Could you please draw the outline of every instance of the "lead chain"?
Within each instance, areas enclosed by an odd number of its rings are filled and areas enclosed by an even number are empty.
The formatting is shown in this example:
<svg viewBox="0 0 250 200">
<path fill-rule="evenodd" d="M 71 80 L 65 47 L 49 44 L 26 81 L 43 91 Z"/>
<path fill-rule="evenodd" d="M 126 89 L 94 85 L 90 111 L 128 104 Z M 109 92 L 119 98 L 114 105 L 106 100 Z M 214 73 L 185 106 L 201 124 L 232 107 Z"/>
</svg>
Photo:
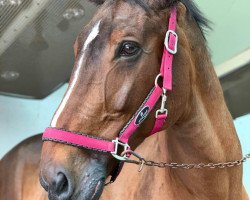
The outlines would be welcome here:
<svg viewBox="0 0 250 200">
<path fill-rule="evenodd" d="M 125 162 L 134 164 L 139 165 L 140 165 L 139 171 L 141 171 L 144 165 L 149 166 L 157 167 L 162 168 L 170 168 L 175 169 L 179 168 L 184 169 L 198 169 L 207 168 L 211 169 L 220 168 L 220 169 L 233 167 L 242 165 L 245 162 L 250 158 L 250 153 L 245 155 L 242 159 L 228 162 L 220 163 L 210 163 L 206 164 L 202 163 L 196 164 L 188 164 L 182 163 L 184 164 L 173 163 L 155 162 L 156 161 L 147 160 L 136 153 L 130 150 L 127 151 L 122 154 L 128 154 L 126 153 L 134 155 L 135 157 L 139 159 L 139 161 L 133 160 L 127 159 L 129 160 L 125 160 Z"/>
</svg>

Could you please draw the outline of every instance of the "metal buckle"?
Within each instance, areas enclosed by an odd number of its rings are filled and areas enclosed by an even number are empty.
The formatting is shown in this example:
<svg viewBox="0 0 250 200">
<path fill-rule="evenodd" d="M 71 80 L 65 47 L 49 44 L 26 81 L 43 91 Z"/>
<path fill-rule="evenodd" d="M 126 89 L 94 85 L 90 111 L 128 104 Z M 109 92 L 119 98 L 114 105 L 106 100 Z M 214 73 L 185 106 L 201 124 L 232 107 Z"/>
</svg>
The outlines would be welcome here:
<svg viewBox="0 0 250 200">
<path fill-rule="evenodd" d="M 162 109 L 164 110 L 157 110 L 156 113 L 155 117 L 158 118 L 159 114 L 163 114 L 167 115 L 168 114 L 168 110 L 166 109 Z"/>
<path fill-rule="evenodd" d="M 164 45 L 165 43 L 165 46 L 169 53 L 174 54 L 178 53 L 177 52 L 178 37 L 177 33 L 176 32 L 172 30 L 168 30 L 166 34 L 165 40 Z M 175 42 L 174 49 L 171 49 L 169 46 L 169 40 L 170 34 L 173 34 L 175 36 L 176 40 Z"/>
<path fill-rule="evenodd" d="M 125 144 L 119 141 L 119 138 L 117 138 L 114 140 L 111 141 L 115 144 L 115 149 L 112 153 L 111 151 L 112 156 L 121 161 L 124 161 L 128 159 L 127 154 L 125 154 L 122 156 L 117 155 L 118 151 L 118 149 L 119 145 L 123 147 L 124 149 L 124 151 L 126 151 L 130 149 L 130 146 L 127 144 Z"/>
<path fill-rule="evenodd" d="M 165 108 L 167 99 L 167 95 L 166 94 L 167 90 L 163 88 L 162 98 L 161 105 L 160 109 L 156 111 L 156 116 L 155 116 L 157 119 L 160 113 L 162 114 L 166 114 L 167 115 L 168 114 L 168 110 Z"/>
</svg>

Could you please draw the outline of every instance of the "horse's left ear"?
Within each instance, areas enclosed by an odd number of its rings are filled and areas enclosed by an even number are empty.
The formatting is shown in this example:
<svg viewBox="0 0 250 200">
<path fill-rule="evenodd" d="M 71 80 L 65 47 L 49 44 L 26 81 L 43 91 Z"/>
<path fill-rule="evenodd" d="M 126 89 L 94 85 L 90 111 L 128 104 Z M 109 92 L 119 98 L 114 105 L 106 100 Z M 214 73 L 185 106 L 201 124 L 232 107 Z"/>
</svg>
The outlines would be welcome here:
<svg viewBox="0 0 250 200">
<path fill-rule="evenodd" d="M 185 5 L 181 2 L 179 2 L 176 7 L 177 7 L 178 12 L 179 16 L 184 16 L 184 18 L 187 10 Z"/>
</svg>

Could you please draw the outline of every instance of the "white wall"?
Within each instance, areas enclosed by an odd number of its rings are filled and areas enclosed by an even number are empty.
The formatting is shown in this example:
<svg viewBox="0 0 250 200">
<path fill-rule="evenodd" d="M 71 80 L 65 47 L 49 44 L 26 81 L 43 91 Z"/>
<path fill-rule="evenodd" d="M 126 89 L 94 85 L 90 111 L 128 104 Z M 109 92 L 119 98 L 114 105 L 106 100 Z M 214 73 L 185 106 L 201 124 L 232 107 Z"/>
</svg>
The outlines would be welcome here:
<svg viewBox="0 0 250 200">
<path fill-rule="evenodd" d="M 43 132 L 45 128 L 49 125 L 53 115 L 62 98 L 67 86 L 67 83 L 55 92 L 46 98 L 42 100 L 33 100 L 25 99 L 3 96 L 0 95 L 0 158 L 10 149 L 22 140 L 32 135 Z"/>
<path fill-rule="evenodd" d="M 213 61 L 216 66 L 224 62 L 234 56 L 239 54 L 245 50 L 250 47 L 250 25 L 249 27 L 250 14 L 249 10 L 250 6 L 250 0 L 194 0 L 198 5 L 208 19 L 213 22 L 212 26 L 213 30 L 208 32 L 207 36 L 208 42 L 211 52 Z"/>
<path fill-rule="evenodd" d="M 242 117 L 241 117 L 235 120 L 234 123 L 239 137 L 241 142 L 243 153 L 245 155 L 248 153 L 250 153 L 250 114 L 247 115 Z M 244 183 L 248 192 L 249 196 L 250 194 L 250 158 L 244 165 L 243 175 Z"/>
</svg>

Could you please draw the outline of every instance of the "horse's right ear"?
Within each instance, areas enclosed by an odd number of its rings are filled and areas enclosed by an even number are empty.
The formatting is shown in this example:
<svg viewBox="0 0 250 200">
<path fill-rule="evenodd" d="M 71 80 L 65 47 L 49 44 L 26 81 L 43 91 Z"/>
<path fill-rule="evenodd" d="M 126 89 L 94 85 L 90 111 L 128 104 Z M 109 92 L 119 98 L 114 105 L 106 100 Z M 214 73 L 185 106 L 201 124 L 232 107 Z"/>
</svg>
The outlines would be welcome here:
<svg viewBox="0 0 250 200">
<path fill-rule="evenodd" d="M 96 3 L 94 4 L 100 5 L 104 3 L 106 1 L 104 0 L 88 0 L 91 2 Z"/>
</svg>

